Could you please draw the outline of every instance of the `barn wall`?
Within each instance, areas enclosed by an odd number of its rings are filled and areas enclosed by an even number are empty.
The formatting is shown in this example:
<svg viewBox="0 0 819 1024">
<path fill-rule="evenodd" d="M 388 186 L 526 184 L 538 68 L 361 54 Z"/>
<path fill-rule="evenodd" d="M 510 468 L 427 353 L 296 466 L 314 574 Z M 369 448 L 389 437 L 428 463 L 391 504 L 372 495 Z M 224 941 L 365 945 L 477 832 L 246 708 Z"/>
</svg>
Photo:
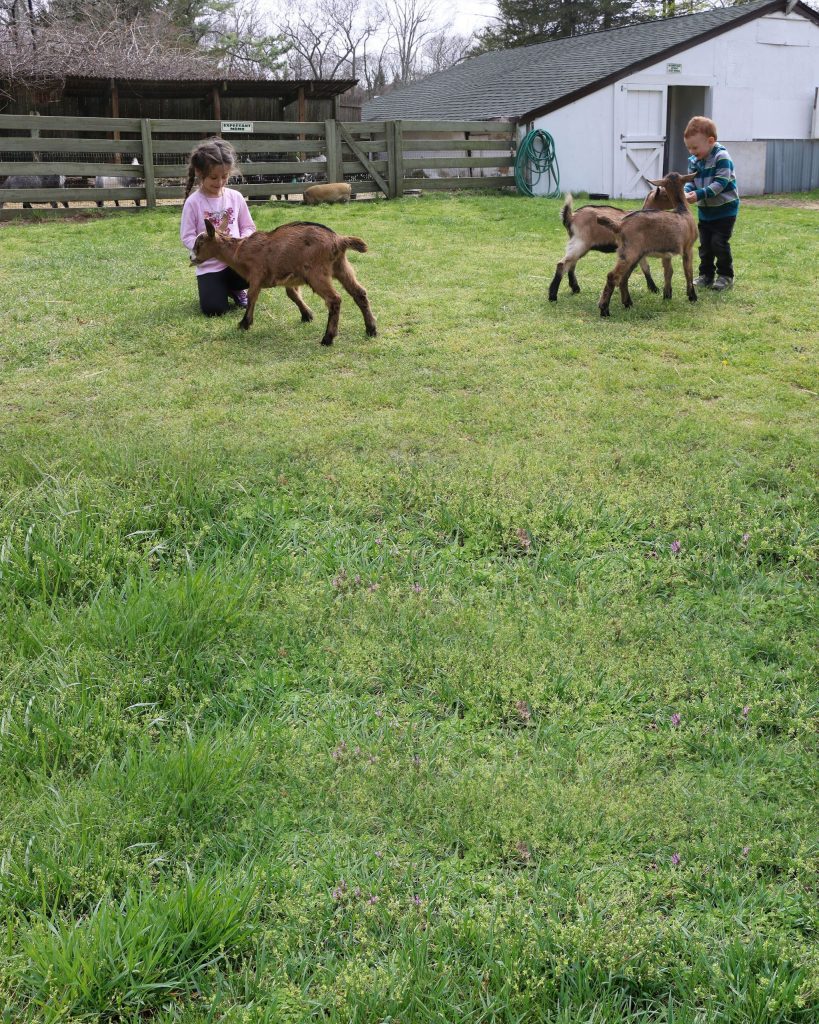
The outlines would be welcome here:
<svg viewBox="0 0 819 1024">
<path fill-rule="evenodd" d="M 533 127 L 549 132 L 554 140 L 560 175 L 560 186 L 563 191 L 602 193 L 610 194 L 612 185 L 612 164 L 614 148 L 613 127 L 614 89 L 608 86 L 570 105 L 538 119 Z M 547 186 L 544 178 L 534 191 L 545 193 Z"/>
<path fill-rule="evenodd" d="M 804 139 L 809 137 L 815 89 L 819 84 L 819 28 L 801 15 L 779 14 L 763 17 L 680 53 L 672 59 L 681 65 L 681 74 L 667 74 L 666 65 L 671 59 L 661 62 L 633 77 L 635 81 L 661 75 L 672 86 L 682 77 L 701 76 L 711 79 L 713 90 L 712 116 L 718 127 L 720 139 L 728 142 L 777 139 Z"/>
<path fill-rule="evenodd" d="M 745 24 L 703 43 L 698 44 L 557 111 L 537 119 L 533 127 L 549 131 L 555 139 L 562 189 L 616 195 L 621 156 L 616 92 L 623 85 L 706 86 L 710 94 L 709 109 L 701 111 L 715 119 L 720 139 L 736 159 L 741 194 L 761 193 L 772 176 L 764 176 L 769 140 L 809 140 L 815 91 L 819 83 L 819 27 L 797 14 L 776 14 Z M 678 70 L 669 72 L 668 65 L 677 65 Z M 811 187 L 807 179 L 801 188 Z"/>
</svg>

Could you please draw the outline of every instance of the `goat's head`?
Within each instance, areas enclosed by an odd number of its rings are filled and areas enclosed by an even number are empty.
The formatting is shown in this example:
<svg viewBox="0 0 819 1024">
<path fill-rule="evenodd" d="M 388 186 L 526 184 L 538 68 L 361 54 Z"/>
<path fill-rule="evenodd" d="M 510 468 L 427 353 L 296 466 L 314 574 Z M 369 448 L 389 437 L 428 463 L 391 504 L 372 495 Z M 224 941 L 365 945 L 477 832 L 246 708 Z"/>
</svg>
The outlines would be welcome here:
<svg viewBox="0 0 819 1024">
<path fill-rule="evenodd" d="M 190 257 L 191 265 L 198 265 L 218 255 L 220 242 L 228 237 L 228 216 L 224 214 L 216 228 L 210 220 L 205 220 L 205 231 L 199 234 L 196 239 Z"/>
<path fill-rule="evenodd" d="M 685 203 L 684 194 L 684 185 L 689 182 L 693 181 L 696 176 L 694 173 L 682 175 L 676 172 L 670 171 L 660 180 L 645 179 L 649 184 L 659 189 L 663 189 L 672 203 Z"/>
</svg>

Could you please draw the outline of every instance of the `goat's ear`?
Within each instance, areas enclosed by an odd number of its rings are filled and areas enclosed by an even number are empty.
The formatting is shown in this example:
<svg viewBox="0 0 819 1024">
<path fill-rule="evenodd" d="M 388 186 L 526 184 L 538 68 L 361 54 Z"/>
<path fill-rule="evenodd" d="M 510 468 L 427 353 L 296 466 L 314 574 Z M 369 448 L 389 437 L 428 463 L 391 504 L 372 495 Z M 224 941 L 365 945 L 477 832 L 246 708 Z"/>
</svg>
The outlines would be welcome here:
<svg viewBox="0 0 819 1024">
<path fill-rule="evenodd" d="M 660 187 L 664 185 L 664 179 L 656 180 L 645 178 L 644 180 L 654 187 Z"/>
<path fill-rule="evenodd" d="M 222 233 L 227 233 L 229 226 L 229 219 L 228 214 L 229 213 L 225 212 L 220 219 L 218 229 Z"/>
<path fill-rule="evenodd" d="M 213 238 L 215 234 L 215 230 L 213 225 L 210 220 L 205 220 L 205 229 L 207 234 L 209 238 Z"/>
<path fill-rule="evenodd" d="M 694 181 L 697 176 L 697 173 L 690 173 L 685 175 L 681 175 L 681 181 L 685 183 L 689 182 Z"/>
</svg>

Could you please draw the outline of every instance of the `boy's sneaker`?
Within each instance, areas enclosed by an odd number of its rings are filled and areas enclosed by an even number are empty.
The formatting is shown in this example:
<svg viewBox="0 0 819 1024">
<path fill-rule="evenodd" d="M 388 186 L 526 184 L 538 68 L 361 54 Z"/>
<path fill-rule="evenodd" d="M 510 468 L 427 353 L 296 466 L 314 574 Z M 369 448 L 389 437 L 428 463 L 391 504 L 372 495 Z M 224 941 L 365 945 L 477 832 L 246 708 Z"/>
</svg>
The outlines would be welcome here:
<svg viewBox="0 0 819 1024">
<path fill-rule="evenodd" d="M 725 276 L 719 276 L 712 286 L 714 290 L 719 292 L 731 289 L 733 286 L 733 278 Z"/>
<path fill-rule="evenodd" d="M 229 293 L 236 306 L 245 309 L 248 307 L 248 297 L 246 289 L 240 291 L 236 291 Z"/>
<path fill-rule="evenodd" d="M 701 288 L 712 288 L 714 285 L 713 279 L 700 275 L 694 279 L 694 286 Z"/>
</svg>

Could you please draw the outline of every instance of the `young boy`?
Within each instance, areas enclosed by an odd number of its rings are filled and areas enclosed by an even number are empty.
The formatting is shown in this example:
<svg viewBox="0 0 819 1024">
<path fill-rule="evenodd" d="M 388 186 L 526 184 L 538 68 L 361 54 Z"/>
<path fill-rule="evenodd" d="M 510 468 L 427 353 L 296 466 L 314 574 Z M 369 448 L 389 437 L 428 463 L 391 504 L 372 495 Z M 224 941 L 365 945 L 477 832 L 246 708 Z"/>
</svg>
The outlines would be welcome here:
<svg viewBox="0 0 819 1024">
<path fill-rule="evenodd" d="M 717 142 L 717 127 L 712 119 L 697 115 L 690 120 L 684 132 L 684 140 L 691 155 L 688 164 L 688 172 L 697 174 L 694 182 L 685 185 L 687 202 L 698 205 L 700 254 L 699 275 L 695 280 L 696 285 L 722 292 L 733 287 L 734 272 L 730 242 L 739 207 L 739 199 L 733 162 L 727 150 Z"/>
</svg>

